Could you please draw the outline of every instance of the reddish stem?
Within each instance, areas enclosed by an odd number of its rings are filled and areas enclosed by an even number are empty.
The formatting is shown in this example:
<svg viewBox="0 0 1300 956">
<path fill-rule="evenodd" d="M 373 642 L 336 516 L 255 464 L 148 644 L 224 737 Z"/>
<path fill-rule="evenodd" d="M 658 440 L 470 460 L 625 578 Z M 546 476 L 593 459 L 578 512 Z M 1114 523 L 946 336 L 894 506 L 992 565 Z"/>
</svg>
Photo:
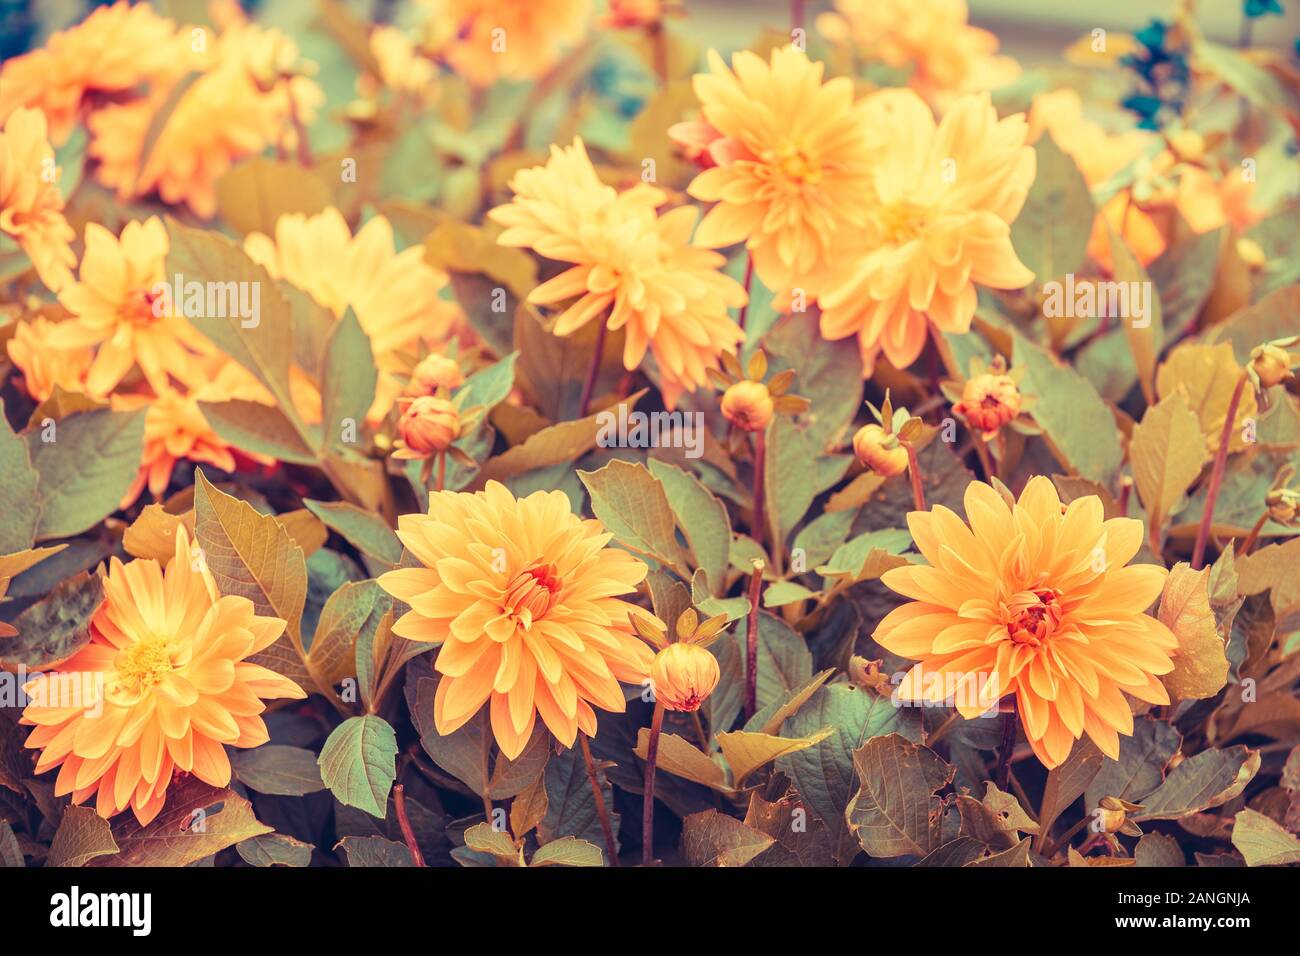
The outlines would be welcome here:
<svg viewBox="0 0 1300 956">
<path fill-rule="evenodd" d="M 768 527 L 765 497 L 765 460 L 766 454 L 765 439 L 766 429 L 754 432 L 754 453 L 752 494 L 753 498 L 752 533 L 760 547 L 765 547 Z M 778 549 L 778 543 L 774 541 L 772 545 L 773 553 Z M 774 553 L 771 556 L 774 562 L 778 561 L 778 556 Z"/>
<path fill-rule="evenodd" d="M 396 812 L 400 828 L 407 846 L 416 866 L 421 867 L 426 867 L 407 814 L 403 785 L 397 784 L 394 789 L 394 795 Z"/>
<path fill-rule="evenodd" d="M 764 564 L 756 559 L 753 563 L 753 572 L 749 592 L 750 607 L 748 612 L 746 636 L 746 677 L 744 711 L 746 720 L 752 717 L 757 709 L 756 695 L 757 673 L 758 613 L 761 596 L 762 580 Z"/>
<path fill-rule="evenodd" d="M 642 864 L 648 866 L 654 863 L 653 843 L 654 785 L 658 745 L 661 732 L 665 708 L 661 701 L 656 701 L 648 739 L 644 783 L 642 833 Z"/>
<path fill-rule="evenodd" d="M 446 467 L 446 460 L 447 456 L 445 452 L 438 454 L 436 491 L 440 492 L 445 489 Z"/>
<path fill-rule="evenodd" d="M 908 455 L 908 467 L 911 483 L 915 509 L 919 511 L 926 511 L 926 505 L 919 463 L 911 442 L 901 442 Z"/>
<path fill-rule="evenodd" d="M 1252 528 L 1247 537 L 1237 551 L 1237 556 L 1244 556 L 1250 553 L 1252 547 L 1256 544 L 1263 526 L 1267 521 L 1269 517 L 1269 513 L 1266 509 L 1261 515 Z"/>
<path fill-rule="evenodd" d="M 587 737 L 583 732 L 578 735 L 589 781 L 593 793 L 611 867 L 619 867 L 619 858 L 612 828 L 603 794 L 598 779 Z"/>
<path fill-rule="evenodd" d="M 1015 697 L 1010 697 L 1010 709 L 1004 713 L 1003 718 L 1002 738 L 1000 748 L 996 776 L 997 787 L 1006 791 L 1012 752 L 1015 744 L 1018 716 Z"/>
<path fill-rule="evenodd" d="M 754 264 L 752 252 L 746 251 L 747 260 L 745 273 L 743 283 L 744 290 L 746 295 L 746 300 L 745 304 L 741 306 L 738 317 L 738 324 L 742 331 L 745 327 L 748 307 L 752 284 Z"/>
<path fill-rule="evenodd" d="M 1200 570 L 1204 565 L 1205 553 L 1214 512 L 1225 469 L 1229 446 L 1234 427 L 1237 412 L 1248 378 L 1247 372 L 1243 371 L 1239 377 L 1227 409 L 1218 447 L 1212 470 L 1204 509 L 1194 548 L 1191 565 L 1193 570 Z"/>
</svg>

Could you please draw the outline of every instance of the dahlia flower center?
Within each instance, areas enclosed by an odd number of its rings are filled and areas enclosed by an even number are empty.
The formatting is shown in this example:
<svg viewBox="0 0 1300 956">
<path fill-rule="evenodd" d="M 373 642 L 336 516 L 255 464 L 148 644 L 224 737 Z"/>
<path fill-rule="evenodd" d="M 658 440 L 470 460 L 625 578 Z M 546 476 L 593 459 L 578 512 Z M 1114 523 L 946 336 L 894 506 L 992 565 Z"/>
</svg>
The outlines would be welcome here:
<svg viewBox="0 0 1300 956">
<path fill-rule="evenodd" d="M 120 687 L 135 693 L 141 693 L 160 683 L 173 669 L 168 639 L 162 636 L 152 636 L 133 643 L 118 654 L 115 663 L 117 682 Z"/>
<path fill-rule="evenodd" d="M 1032 590 L 1017 592 L 1004 606 L 1008 634 L 1013 642 L 1037 647 L 1053 634 L 1061 622 L 1063 611 L 1060 601 L 1061 592 L 1049 587 L 1040 587 Z"/>
<path fill-rule="evenodd" d="M 780 170 L 786 179 L 796 184 L 814 185 L 820 182 L 823 176 L 823 165 L 797 145 L 788 144 L 765 158 Z"/>
<path fill-rule="evenodd" d="M 519 620 L 526 629 L 543 616 L 555 605 L 561 585 L 555 564 L 534 564 L 514 576 L 507 588 L 505 599 L 506 610 Z"/>
<path fill-rule="evenodd" d="M 123 306 L 123 315 L 133 324 L 139 326 L 148 325 L 156 321 L 158 317 L 154 310 L 154 305 L 158 295 L 151 291 L 137 289 L 129 292 L 126 301 Z"/>
<path fill-rule="evenodd" d="M 928 213 L 926 207 L 908 200 L 898 200 L 885 206 L 880 214 L 880 222 L 885 238 L 888 242 L 901 244 L 919 237 L 926 221 Z"/>
</svg>

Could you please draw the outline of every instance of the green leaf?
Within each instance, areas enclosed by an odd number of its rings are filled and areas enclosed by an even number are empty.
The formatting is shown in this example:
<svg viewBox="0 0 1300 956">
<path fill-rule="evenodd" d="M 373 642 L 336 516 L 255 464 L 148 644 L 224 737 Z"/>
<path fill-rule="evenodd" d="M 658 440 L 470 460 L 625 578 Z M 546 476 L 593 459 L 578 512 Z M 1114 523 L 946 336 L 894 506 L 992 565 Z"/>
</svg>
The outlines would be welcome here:
<svg viewBox="0 0 1300 956">
<path fill-rule="evenodd" d="M 326 741 L 318 760 L 321 779 L 341 803 L 359 808 L 382 820 L 386 815 L 388 795 L 396 776 L 395 760 L 397 752 L 397 742 L 394 729 L 378 715 L 369 714 L 361 717 L 351 717 L 335 728 Z"/>
<path fill-rule="evenodd" d="M 67 807 L 55 835 L 45 865 L 51 867 L 82 867 L 92 859 L 119 853 L 119 848 L 113 836 L 111 824 L 90 807 L 72 805 Z"/>
<path fill-rule="evenodd" d="M 0 554 L 8 554 L 28 549 L 34 542 L 40 518 L 41 501 L 38 489 L 40 476 L 32 464 L 26 442 L 12 431 L 5 417 L 0 414 L 0 475 L 4 475 L 0 487 Z"/>
<path fill-rule="evenodd" d="M 765 483 L 770 541 L 776 543 L 772 550 L 784 550 L 787 536 L 804 516 L 818 492 L 817 449 L 807 433 L 783 416 L 775 416 L 767 430 L 765 455 Z"/>
<path fill-rule="evenodd" d="M 216 183 L 217 210 L 222 219 L 243 236 L 256 231 L 272 238 L 276 235 L 276 225 L 282 215 L 298 213 L 307 216 L 318 214 L 331 204 L 330 190 L 319 177 L 296 162 L 280 161 L 261 156 L 255 156 L 225 173 Z"/>
<path fill-rule="evenodd" d="M 615 459 L 595 472 L 578 471 L 578 476 L 590 495 L 592 511 L 619 543 L 633 551 L 671 569 L 684 579 L 689 580 L 686 557 L 677 539 L 675 517 L 666 495 L 663 483 L 642 465 Z"/>
<path fill-rule="evenodd" d="M 21 665 L 32 671 L 53 666 L 69 658 L 89 643 L 91 636 L 89 626 L 91 618 L 103 600 L 103 583 L 99 575 L 82 572 L 58 583 L 48 596 L 25 609 L 12 623 L 17 635 L 6 638 L 0 637 L 0 661 L 11 666 Z"/>
<path fill-rule="evenodd" d="M 279 409 L 258 402 L 237 399 L 223 402 L 199 402 L 203 416 L 221 438 L 244 451 L 268 456 L 289 463 L 313 466 L 318 464 L 317 454 L 304 443 L 298 431 Z"/>
<path fill-rule="evenodd" d="M 604 853 L 599 847 L 587 841 L 571 837 L 564 837 L 543 845 L 535 852 L 529 865 L 534 867 L 550 865 L 572 867 L 604 867 Z"/>
<path fill-rule="evenodd" d="M 1178 392 L 1166 396 L 1160 403 L 1149 408 L 1140 423 L 1134 427 L 1129 450 L 1135 485 L 1148 514 L 1148 524 L 1153 539 L 1158 540 L 1159 532 L 1168 516 L 1176 513 L 1186 491 L 1198 476 L 1209 454 L 1197 417 Z"/>
<path fill-rule="evenodd" d="M 342 849 L 346 857 L 349 867 L 415 867 L 414 861 L 407 846 L 378 835 L 369 836 L 346 836 L 335 846 Z"/>
<path fill-rule="evenodd" d="M 31 463 L 40 476 L 41 511 L 36 536 L 37 540 L 74 536 L 96 525 L 115 510 L 135 479 L 142 455 L 145 411 L 117 412 L 105 408 L 72 415 L 50 426 L 34 428 L 26 436 Z"/>
<path fill-rule="evenodd" d="M 721 594 L 724 588 L 731 543 L 731 526 L 725 506 L 693 475 L 672 464 L 653 458 L 648 461 L 649 472 L 660 481 L 677 523 L 690 548 L 694 566 L 705 570 L 711 594 Z"/>
<path fill-rule="evenodd" d="M 735 818 L 712 809 L 686 816 L 683 821 L 682 840 L 682 851 L 689 865 L 700 867 L 739 867 L 747 864 L 775 842 L 771 836 L 753 829 Z"/>
<path fill-rule="evenodd" d="M 304 499 L 303 504 L 329 528 L 339 534 L 363 554 L 390 567 L 396 567 L 401 560 L 402 546 L 394 531 L 380 518 L 349 503 L 339 502 L 326 502 Z"/>
<path fill-rule="evenodd" d="M 1161 785 L 1145 797 L 1143 810 L 1134 812 L 1130 817 L 1136 822 L 1150 820 L 1177 819 L 1218 806 L 1240 794 L 1260 768 L 1260 754 L 1241 745 L 1221 750 L 1208 749 L 1186 759 L 1170 772 Z"/>
<path fill-rule="evenodd" d="M 765 612 L 759 612 L 758 617 L 757 663 L 758 672 L 756 689 L 757 705 L 760 711 L 773 703 L 783 700 L 786 695 L 803 687 L 812 677 L 812 657 L 803 638 L 777 617 Z M 715 647 L 723 641 L 732 640 L 738 649 L 743 671 L 747 644 L 748 618 L 741 620 L 730 638 L 720 638 Z"/>
<path fill-rule="evenodd" d="M 307 656 L 314 672 L 333 687 L 355 673 L 355 648 L 362 639 L 372 640 L 381 620 L 392 605 L 391 599 L 374 580 L 346 582 L 329 596 L 321 611 Z"/>
<path fill-rule="evenodd" d="M 1300 863 L 1300 840 L 1266 815 L 1250 809 L 1242 809 L 1235 815 L 1232 831 L 1232 843 L 1242 854 L 1248 866 L 1286 865 Z"/>
<path fill-rule="evenodd" d="M 375 390 L 378 377 L 370 342 L 350 307 L 342 318 L 336 323 L 328 339 L 322 363 L 322 435 L 326 447 L 355 449 L 361 440 L 360 430 L 375 396 Z"/>
<path fill-rule="evenodd" d="M 603 843 L 603 832 L 594 797 L 585 768 L 585 762 L 578 748 L 570 748 L 562 754 L 550 757 L 543 776 L 546 799 L 545 813 L 538 827 L 539 838 L 547 842 L 569 836 L 596 843 Z M 607 779 L 602 779 L 602 792 L 616 838 L 619 831 L 619 814 L 614 811 L 613 791 Z"/>
<path fill-rule="evenodd" d="M 872 857 L 925 856 L 942 844 L 942 800 L 934 794 L 952 780 L 955 770 L 930 749 L 916 745 L 896 733 L 870 739 L 852 755 L 860 786 L 847 809 L 848 826 L 857 836 L 864 850 Z"/>
<path fill-rule="evenodd" d="M 1033 409 L 1033 419 L 1044 431 L 1054 455 L 1072 473 L 1109 485 L 1124 457 L 1113 413 L 1086 380 L 1072 369 L 1059 363 L 1046 350 L 1017 335 L 1015 339 L 1013 365 L 1025 367 L 1025 377 L 1020 385 L 1023 393 L 1038 397 Z"/>
<path fill-rule="evenodd" d="M 1034 147 L 1037 157 L 1037 172 L 1024 204 L 1011 227 L 1011 242 L 1020 258 L 1034 273 L 1040 285 L 1082 270 L 1086 260 L 1086 251 L 1095 209 L 1088 185 L 1073 159 L 1062 151 L 1051 135 L 1044 135 Z"/>
<path fill-rule="evenodd" d="M 805 416 L 810 444 L 819 450 L 843 435 L 862 406 L 862 355 L 854 339 L 828 341 L 820 334 L 817 323 L 807 315 L 793 314 L 784 317 L 763 337 L 763 344 L 769 356 L 769 374 L 774 375 L 788 368 L 795 368 L 796 376 L 790 392 L 809 398 L 812 407 Z"/>
<path fill-rule="evenodd" d="M 1160 297 L 1154 293 L 1153 284 L 1146 271 L 1133 255 L 1127 245 L 1107 222 L 1109 245 L 1113 260 L 1113 277 L 1116 282 L 1127 283 L 1130 289 L 1151 289 L 1149 314 L 1140 317 L 1133 315 L 1118 318 L 1131 351 L 1144 397 L 1149 405 L 1155 402 L 1154 378 L 1157 359 L 1163 344 L 1163 321 Z M 1133 305 L 1134 295 L 1130 300 L 1130 311 Z"/>
<path fill-rule="evenodd" d="M 1040 834 L 1045 837 L 1050 833 L 1053 825 L 1059 816 L 1084 793 L 1100 771 L 1104 756 L 1090 738 L 1085 737 L 1076 743 L 1065 761 L 1050 771 L 1045 786 L 1039 813 Z"/>
<path fill-rule="evenodd" d="M 742 787 L 751 773 L 777 758 L 803 750 L 816 745 L 831 735 L 832 729 L 826 726 L 808 736 L 795 738 L 780 737 L 765 733 L 746 731 L 720 732 L 716 734 L 719 745 L 732 771 L 733 785 L 737 788 Z"/>
<path fill-rule="evenodd" d="M 263 794 L 285 796 L 299 796 L 325 789 L 314 752 L 299 747 L 271 744 L 267 744 L 253 749 L 232 751 L 230 760 L 234 777 L 251 789 Z"/>
<path fill-rule="evenodd" d="M 1227 682 L 1229 667 L 1224 640 L 1219 633 L 1208 590 L 1210 570 L 1192 571 L 1189 564 L 1180 561 L 1171 571 L 1162 594 L 1157 616 L 1178 639 L 1178 650 L 1173 656 L 1174 669 L 1160 678 L 1173 700 L 1203 699 L 1215 696 Z"/>
<path fill-rule="evenodd" d="M 1139 867 L 1181 867 L 1186 865 L 1186 857 L 1176 838 L 1159 833 L 1143 834 L 1134 850 L 1135 865 Z"/>
<path fill-rule="evenodd" d="M 313 848 L 312 845 L 280 833 L 271 833 L 257 836 L 242 841 L 236 845 L 236 849 L 242 859 L 251 866 L 258 867 L 285 866 L 290 867 L 309 867 Z"/>
<path fill-rule="evenodd" d="M 1148 718 L 1135 718 L 1133 735 L 1120 737 L 1119 760 L 1105 759 L 1099 771 L 1086 790 L 1085 806 L 1090 810 L 1099 806 L 1101 798 L 1110 796 L 1136 803 L 1161 784 L 1164 776 L 1164 769 L 1181 744 L 1181 735 L 1169 723 Z"/>
</svg>

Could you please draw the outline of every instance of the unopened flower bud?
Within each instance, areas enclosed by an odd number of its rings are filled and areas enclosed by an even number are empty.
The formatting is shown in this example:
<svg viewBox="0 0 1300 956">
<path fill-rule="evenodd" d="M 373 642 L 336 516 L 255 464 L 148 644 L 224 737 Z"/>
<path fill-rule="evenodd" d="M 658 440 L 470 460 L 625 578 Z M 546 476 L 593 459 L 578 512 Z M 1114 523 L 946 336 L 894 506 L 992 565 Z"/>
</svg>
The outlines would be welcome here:
<svg viewBox="0 0 1300 956">
<path fill-rule="evenodd" d="M 1260 383 L 1261 387 L 1266 388 L 1280 384 L 1293 378 L 1294 374 L 1291 370 L 1291 357 L 1287 351 L 1279 346 L 1271 343 L 1266 343 L 1253 349 L 1251 355 L 1251 366 Z"/>
<path fill-rule="evenodd" d="M 964 417 L 971 426 L 981 431 L 986 440 L 994 436 L 999 429 L 1017 417 L 1021 407 L 1021 397 L 1018 387 L 1009 376 L 1002 374 L 984 373 L 971 378 L 965 383 L 961 401 L 954 405 L 953 410 Z"/>
<path fill-rule="evenodd" d="M 432 395 L 441 388 L 456 389 L 464 383 L 464 376 L 458 364 L 454 359 L 435 353 L 427 356 L 415 367 L 405 393 L 411 396 Z"/>
<path fill-rule="evenodd" d="M 717 660 L 712 653 L 700 645 L 691 643 L 672 643 L 658 652 L 651 665 L 650 675 L 655 698 L 669 710 L 685 712 L 695 712 L 715 688 L 720 678 L 720 670 Z"/>
<path fill-rule="evenodd" d="M 1266 504 L 1270 518 L 1274 521 L 1289 527 L 1295 525 L 1300 511 L 1300 492 L 1289 488 L 1280 488 L 1269 491 L 1266 497 Z"/>
<path fill-rule="evenodd" d="M 764 430 L 770 421 L 774 410 L 774 401 L 768 389 L 763 383 L 749 380 L 742 380 L 730 386 L 723 395 L 721 406 L 723 414 L 734 425 L 744 431 L 755 432 Z"/>
<path fill-rule="evenodd" d="M 903 473 L 907 469 L 908 463 L 907 451 L 893 434 L 886 432 L 884 428 L 877 424 L 868 424 L 859 429 L 853 439 L 853 447 L 860 464 L 886 477 L 892 477 Z"/>
<path fill-rule="evenodd" d="M 425 458 L 446 451 L 459 436 L 461 428 L 459 412 L 450 401 L 432 396 L 423 396 L 414 399 L 407 404 L 398 422 L 398 449 L 393 455 L 398 458 L 415 459 Z"/>
</svg>

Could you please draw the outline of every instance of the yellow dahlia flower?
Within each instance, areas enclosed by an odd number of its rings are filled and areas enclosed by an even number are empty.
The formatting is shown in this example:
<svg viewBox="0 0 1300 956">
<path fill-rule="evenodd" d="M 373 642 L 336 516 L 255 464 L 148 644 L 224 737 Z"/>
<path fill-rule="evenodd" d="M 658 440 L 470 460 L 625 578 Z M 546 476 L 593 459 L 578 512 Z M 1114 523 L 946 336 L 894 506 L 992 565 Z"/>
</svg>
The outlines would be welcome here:
<svg viewBox="0 0 1300 956">
<path fill-rule="evenodd" d="M 279 217 L 274 238 L 255 232 L 245 238 L 244 251 L 276 278 L 282 278 L 302 290 L 340 318 L 350 306 L 368 337 L 381 377 L 369 418 L 383 417 L 401 390 L 410 368 L 402 352 L 416 352 L 420 343 L 438 350 L 453 337 L 461 315 L 458 305 L 438 295 L 448 281 L 447 274 L 425 263 L 423 246 L 413 246 L 397 253 L 392 227 L 386 218 L 376 214 L 353 236 L 340 211 L 331 207 L 315 215 L 290 214 Z"/>
<path fill-rule="evenodd" d="M 91 620 L 92 641 L 53 671 L 40 675 L 24 686 L 31 699 L 20 722 L 34 727 L 25 747 L 42 750 L 36 765 L 37 774 L 58 767 L 54 795 L 70 794 L 78 805 L 95 795 L 97 812 L 106 819 L 130 807 L 141 825 L 147 825 L 162 808 L 174 772 L 191 773 L 212 786 L 228 786 L 232 770 L 224 746 L 257 747 L 269 739 L 261 714 L 266 699 L 306 697 L 294 681 L 244 659 L 270 646 L 286 628 L 284 620 L 257 615 L 248 598 L 219 595 L 209 571 L 192 554 L 187 530 L 179 527 L 174 552 L 164 571 L 156 560 L 134 560 L 126 564 L 113 557 L 104 584 L 106 598 Z"/>
<path fill-rule="evenodd" d="M 118 238 L 97 223 L 88 223 L 85 232 L 85 252 L 79 270 L 79 279 L 60 292 L 60 301 L 74 316 L 51 329 L 47 340 L 56 347 L 68 349 L 99 346 L 86 378 L 86 391 L 97 398 L 113 390 L 137 363 L 153 391 L 159 395 L 170 389 L 170 375 L 193 387 L 203 383 L 203 373 L 194 357 L 211 352 L 211 345 L 184 318 L 180 305 L 158 291 L 160 284 L 166 286 L 165 262 L 169 249 L 169 237 L 160 219 L 153 217 L 143 222 L 127 222 Z"/>
<path fill-rule="evenodd" d="M 548 258 L 574 263 L 573 267 L 535 288 L 527 300 L 540 306 L 575 300 L 559 317 L 552 331 L 565 336 L 598 317 L 611 330 L 626 330 L 623 360 L 627 370 L 638 368 L 649 348 L 659 369 L 665 403 L 672 408 L 681 393 L 707 383 L 706 369 L 718 366 L 720 352 L 733 350 L 745 337 L 727 311 L 747 302 L 743 287 L 720 271 L 725 262 L 721 254 L 688 243 L 698 215 L 692 207 L 680 207 L 658 216 L 656 209 L 668 199 L 663 191 L 642 182 L 620 194 L 599 180 L 580 137 L 568 148 L 553 146 L 547 165 L 519 171 L 511 181 L 514 200 L 489 212 L 490 218 L 506 227 L 497 240 L 501 245 L 527 247 Z"/>
<path fill-rule="evenodd" d="M 1020 66 L 1009 57 L 997 55 L 998 39 L 993 33 L 970 25 L 966 0 L 834 0 L 834 12 L 826 12 L 817 18 L 817 29 L 833 42 L 849 44 L 868 57 L 880 60 L 892 67 L 912 70 L 907 84 L 936 106 L 944 107 L 954 95 L 991 90 L 1019 77 Z"/>
<path fill-rule="evenodd" d="M 565 54 L 584 39 L 591 26 L 592 0 L 424 0 L 424 6 L 429 8 L 426 46 L 474 86 L 487 87 L 500 80 L 522 81 L 538 79 L 552 69 Z"/>
<path fill-rule="evenodd" d="M 23 375 L 24 386 L 31 397 L 40 403 L 50 397 L 56 385 L 69 393 L 85 391 L 85 379 L 93 358 L 93 352 L 88 348 L 59 348 L 51 344 L 51 334 L 59 325 L 39 315 L 28 320 L 18 322 L 7 345 L 7 349 L 10 359 Z"/>
<path fill-rule="evenodd" d="M 966 523 L 944 506 L 909 514 L 908 522 L 915 544 L 930 565 L 910 565 L 885 572 L 883 584 L 912 600 L 891 611 L 877 626 L 873 638 L 890 652 L 920 661 L 897 686 L 899 699 L 937 703 L 954 698 L 959 711 L 967 720 L 980 716 L 1005 695 L 1014 695 L 1026 735 L 1037 757 L 1050 769 L 1067 759 L 1074 741 L 1085 733 L 1113 760 L 1119 753 L 1118 733 L 1132 734 L 1133 720 L 1126 693 L 1153 704 L 1169 704 L 1169 696 L 1157 676 L 1171 672 L 1178 639 L 1162 622 L 1145 613 L 1162 591 L 1168 571 L 1156 565 L 1125 566 L 1140 549 L 1144 533 L 1142 522 L 1127 518 L 1103 519 L 1103 506 L 1096 496 L 1081 497 L 1063 506 L 1050 479 L 1036 475 L 1013 504 L 984 482 L 971 482 L 965 494 Z"/>
<path fill-rule="evenodd" d="M 55 293 L 72 279 L 71 267 L 77 262 L 70 245 L 76 234 L 63 215 L 64 201 L 58 189 L 54 152 L 48 140 L 45 115 L 40 110 L 19 108 L 8 117 L 0 134 L 0 231 L 14 239 L 29 257 L 42 282 Z"/>
<path fill-rule="evenodd" d="M 52 35 L 44 47 L 6 61 L 0 73 L 0 122 L 19 107 L 41 108 L 48 119 L 52 142 L 62 145 L 76 124 L 87 93 L 123 93 L 169 70 L 179 50 L 173 21 L 158 16 L 148 3 L 133 5 L 121 0 L 113 5 L 97 7 L 83 22 Z"/>
<path fill-rule="evenodd" d="M 198 463 L 207 463 L 226 472 L 234 472 L 236 464 L 230 445 L 218 436 L 204 417 L 198 405 L 199 394 L 185 395 L 171 388 L 152 399 L 138 396 L 114 397 L 113 407 L 129 408 L 147 405 L 142 462 L 137 477 L 118 505 L 124 509 L 133 504 L 146 486 L 155 499 L 161 498 L 170 481 L 176 462 L 183 459 Z"/>
<path fill-rule="evenodd" d="M 700 101 L 703 120 L 719 134 L 711 139 L 707 155 L 717 165 L 700 173 L 689 186 L 689 195 L 706 202 L 717 202 L 701 223 L 694 240 L 701 246 L 718 247 L 746 241 L 757 275 L 769 289 L 780 292 L 817 285 L 814 276 L 831 253 L 836 233 L 846 225 L 862 227 L 866 222 L 872 160 L 860 105 L 855 103 L 853 81 L 842 76 L 823 83 L 824 64 L 810 61 L 804 52 L 791 46 L 772 51 L 770 63 L 745 50 L 733 56 L 734 74 L 715 51 L 709 51 L 710 72 L 694 76 L 694 89 Z"/>
<path fill-rule="evenodd" d="M 1003 289 L 1022 288 L 1034 278 L 1032 272 L 1019 260 L 1011 243 L 1009 224 L 1021 209 L 1035 174 L 1035 153 L 1025 143 L 1027 126 L 1021 114 L 999 120 L 986 94 L 960 98 L 937 125 L 928 106 L 912 91 L 890 89 L 867 98 L 866 121 L 878 147 L 872 171 L 872 205 L 867 227 L 855 237 L 844 237 L 826 289 L 819 297 L 822 335 L 831 340 L 857 335 L 868 376 L 880 351 L 897 369 L 907 367 L 922 353 L 930 323 L 943 332 L 968 332 L 976 306 L 976 284 Z"/>
<path fill-rule="evenodd" d="M 537 492 L 518 500 L 501 483 L 489 482 L 479 493 L 437 492 L 430 496 L 429 514 L 400 516 L 398 537 L 424 567 L 399 569 L 379 576 L 380 586 L 412 608 L 394 624 L 394 633 L 412 640 L 441 644 L 433 666 L 442 675 L 435 697 L 435 726 L 440 734 L 452 734 L 488 703 L 493 734 L 505 757 L 518 757 L 529 739 L 538 716 L 561 743 L 572 746 L 579 730 L 591 737 L 596 734 L 595 708 L 623 712 L 626 700 L 618 682 L 639 683 L 647 679 L 652 653 L 634 634 L 628 615 L 633 607 L 620 597 L 632 593 L 647 574 L 646 564 L 624 551 L 606 547 L 611 538 L 598 521 L 576 517 L 564 492 Z"/>
</svg>

